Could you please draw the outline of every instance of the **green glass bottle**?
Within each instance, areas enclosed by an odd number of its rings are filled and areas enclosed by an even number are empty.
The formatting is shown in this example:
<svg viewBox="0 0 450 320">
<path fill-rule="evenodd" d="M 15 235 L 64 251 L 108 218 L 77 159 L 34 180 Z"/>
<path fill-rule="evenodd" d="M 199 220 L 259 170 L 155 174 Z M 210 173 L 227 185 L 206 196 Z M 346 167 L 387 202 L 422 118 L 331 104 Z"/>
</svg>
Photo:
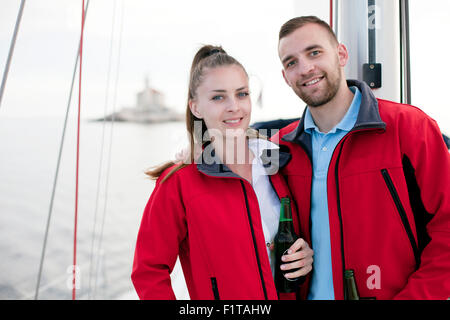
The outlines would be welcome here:
<svg viewBox="0 0 450 320">
<path fill-rule="evenodd" d="M 354 271 L 350 269 L 344 271 L 344 299 L 347 300 L 360 300 L 360 299 L 355 279 L 354 275 Z"/>
<path fill-rule="evenodd" d="M 288 197 L 281 199 L 280 218 L 278 231 L 274 239 L 275 261 L 275 284 L 278 292 L 283 293 L 289 293 L 298 291 L 299 282 L 299 278 L 293 279 L 288 279 L 284 277 L 284 273 L 292 273 L 299 269 L 284 271 L 280 269 L 281 264 L 286 263 L 281 260 L 281 258 L 298 238 L 294 230 L 290 201 Z"/>
</svg>

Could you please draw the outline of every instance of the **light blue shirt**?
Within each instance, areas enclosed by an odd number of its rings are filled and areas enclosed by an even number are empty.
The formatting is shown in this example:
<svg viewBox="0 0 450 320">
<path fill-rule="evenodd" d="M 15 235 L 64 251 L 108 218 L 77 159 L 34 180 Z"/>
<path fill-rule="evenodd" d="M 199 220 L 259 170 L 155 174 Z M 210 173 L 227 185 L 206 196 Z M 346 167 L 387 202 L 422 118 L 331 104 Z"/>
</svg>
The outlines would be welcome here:
<svg viewBox="0 0 450 320">
<path fill-rule="evenodd" d="M 305 132 L 311 135 L 313 155 L 312 153 L 313 171 L 311 198 L 311 238 L 314 255 L 313 270 L 310 289 L 307 299 L 314 300 L 334 300 L 334 291 L 332 271 L 331 252 L 329 221 L 327 193 L 327 179 L 328 169 L 333 152 L 340 140 L 352 129 L 356 122 L 360 107 L 361 99 L 361 92 L 355 87 L 349 87 L 355 95 L 351 105 L 343 119 L 331 130 L 327 133 L 322 133 L 315 124 L 308 107 L 306 111 L 304 125 Z"/>
</svg>

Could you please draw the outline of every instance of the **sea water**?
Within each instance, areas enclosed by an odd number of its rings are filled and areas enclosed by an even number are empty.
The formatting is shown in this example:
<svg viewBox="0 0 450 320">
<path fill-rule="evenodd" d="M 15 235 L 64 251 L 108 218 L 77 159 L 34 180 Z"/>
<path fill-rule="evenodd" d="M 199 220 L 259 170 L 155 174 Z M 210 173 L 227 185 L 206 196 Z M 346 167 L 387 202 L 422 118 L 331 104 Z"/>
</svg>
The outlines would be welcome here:
<svg viewBox="0 0 450 320">
<path fill-rule="evenodd" d="M 82 120 L 80 137 L 77 244 L 77 299 L 133 299 L 137 297 L 130 279 L 136 238 L 143 210 L 154 187 L 154 182 L 146 177 L 144 171 L 148 168 L 174 158 L 175 154 L 187 145 L 184 123 L 178 122 L 159 124 L 112 123 L 94 122 Z M 0 299 L 34 299 L 41 255 L 59 149 L 62 137 L 64 118 L 10 118 L 0 117 Z M 68 122 L 57 183 L 38 299 L 71 299 L 74 244 L 77 120 L 71 117 Z M 174 291 L 178 299 L 189 299 L 181 270 L 178 262 L 171 276 Z"/>
</svg>

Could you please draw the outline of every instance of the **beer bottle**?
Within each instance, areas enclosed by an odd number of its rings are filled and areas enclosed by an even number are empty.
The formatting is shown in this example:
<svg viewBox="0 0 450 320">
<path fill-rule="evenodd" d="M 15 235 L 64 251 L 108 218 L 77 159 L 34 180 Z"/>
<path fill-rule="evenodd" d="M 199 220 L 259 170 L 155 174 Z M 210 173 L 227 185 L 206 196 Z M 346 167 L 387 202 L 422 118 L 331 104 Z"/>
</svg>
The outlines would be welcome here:
<svg viewBox="0 0 450 320">
<path fill-rule="evenodd" d="M 360 300 L 360 299 L 355 279 L 354 275 L 354 271 L 350 269 L 344 271 L 344 299 L 347 300 Z"/>
<path fill-rule="evenodd" d="M 293 279 L 288 279 L 284 277 L 284 274 L 294 272 L 299 269 L 293 269 L 286 271 L 280 269 L 281 264 L 286 263 L 281 260 L 281 258 L 298 238 L 294 230 L 290 201 L 291 200 L 287 197 L 281 199 L 280 218 L 278 231 L 274 238 L 275 254 L 275 284 L 278 292 L 287 293 L 296 292 L 300 283 L 299 278 Z"/>
</svg>

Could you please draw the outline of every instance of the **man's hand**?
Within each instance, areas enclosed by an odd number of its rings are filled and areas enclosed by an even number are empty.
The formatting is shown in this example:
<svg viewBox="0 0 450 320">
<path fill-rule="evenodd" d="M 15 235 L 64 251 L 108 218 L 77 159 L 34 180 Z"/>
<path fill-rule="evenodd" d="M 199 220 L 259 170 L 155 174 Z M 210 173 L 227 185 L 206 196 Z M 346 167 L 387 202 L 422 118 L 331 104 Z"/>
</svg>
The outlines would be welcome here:
<svg viewBox="0 0 450 320">
<path fill-rule="evenodd" d="M 289 249 L 287 254 L 282 256 L 282 262 L 287 262 L 280 266 L 281 270 L 286 271 L 294 269 L 300 269 L 293 272 L 284 274 L 287 279 L 294 279 L 307 274 L 312 270 L 313 257 L 314 251 L 309 247 L 308 243 L 301 238 L 299 238 Z M 270 251 L 274 249 L 273 244 L 270 248 Z"/>
</svg>

